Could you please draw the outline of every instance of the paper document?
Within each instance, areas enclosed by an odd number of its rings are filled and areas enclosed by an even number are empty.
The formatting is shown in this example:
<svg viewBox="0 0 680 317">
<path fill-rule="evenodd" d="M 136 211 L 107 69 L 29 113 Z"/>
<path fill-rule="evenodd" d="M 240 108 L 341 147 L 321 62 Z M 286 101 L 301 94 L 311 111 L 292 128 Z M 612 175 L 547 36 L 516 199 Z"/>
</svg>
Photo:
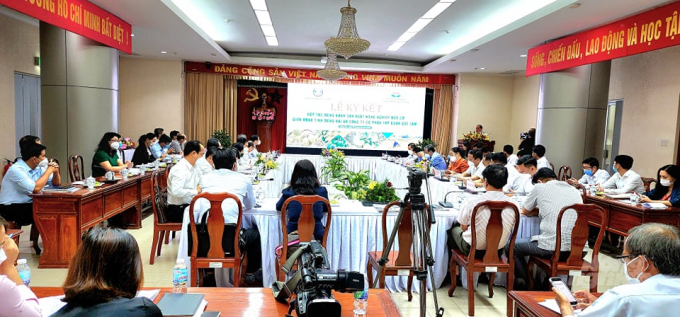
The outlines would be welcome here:
<svg viewBox="0 0 680 317">
<path fill-rule="evenodd" d="M 206 300 L 202 300 L 201 304 L 199 305 L 198 309 L 193 317 L 201 317 L 206 308 L 208 303 Z"/>
<path fill-rule="evenodd" d="M 145 297 L 152 301 L 154 301 L 159 294 L 160 293 L 160 289 L 155 289 L 151 290 L 141 290 L 137 292 L 136 297 Z"/>
<path fill-rule="evenodd" d="M 627 193 L 625 194 L 606 194 L 605 197 L 615 199 L 630 199 L 631 194 L 627 194 Z"/>
<path fill-rule="evenodd" d="M 538 304 L 551 310 L 559 314 L 561 314 L 559 306 L 555 299 L 546 299 L 545 301 L 541 302 L 538 303 Z M 581 311 L 582 310 L 578 309 L 573 311 L 574 315 L 578 315 Z"/>
<path fill-rule="evenodd" d="M 659 209 L 666 209 L 669 207 L 661 203 L 643 203 L 642 206 L 646 208 Z"/>
</svg>

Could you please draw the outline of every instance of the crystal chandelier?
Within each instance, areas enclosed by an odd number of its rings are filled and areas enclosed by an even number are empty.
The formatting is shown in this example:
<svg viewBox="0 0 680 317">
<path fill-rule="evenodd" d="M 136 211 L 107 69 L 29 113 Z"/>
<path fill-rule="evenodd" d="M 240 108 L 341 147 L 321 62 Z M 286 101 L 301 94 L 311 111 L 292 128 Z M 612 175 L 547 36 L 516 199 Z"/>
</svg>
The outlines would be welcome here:
<svg viewBox="0 0 680 317">
<path fill-rule="evenodd" d="M 338 64 L 337 59 L 336 53 L 328 49 L 327 50 L 327 59 L 326 64 L 323 70 L 316 71 L 319 77 L 329 81 L 336 81 L 346 77 L 347 73 L 341 70 Z"/>
<path fill-rule="evenodd" d="M 350 1 L 348 0 L 348 6 L 341 8 L 340 12 L 342 14 L 340 27 L 337 36 L 326 40 L 324 44 L 327 48 L 344 57 L 347 59 L 366 50 L 370 47 L 370 42 L 360 38 L 356 26 L 355 15 L 357 11 L 356 9 L 350 6 Z"/>
</svg>

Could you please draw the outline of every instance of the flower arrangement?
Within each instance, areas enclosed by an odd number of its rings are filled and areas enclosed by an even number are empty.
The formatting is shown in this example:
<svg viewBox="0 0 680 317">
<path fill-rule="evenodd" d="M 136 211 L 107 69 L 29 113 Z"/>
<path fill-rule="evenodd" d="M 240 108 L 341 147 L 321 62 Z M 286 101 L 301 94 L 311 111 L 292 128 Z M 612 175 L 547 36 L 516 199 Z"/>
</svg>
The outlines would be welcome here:
<svg viewBox="0 0 680 317">
<path fill-rule="evenodd" d="M 467 133 L 464 133 L 462 138 L 466 141 L 471 143 L 475 142 L 486 141 L 491 141 L 490 136 L 486 133 L 478 133 L 474 131 L 471 131 Z"/>
<path fill-rule="evenodd" d="M 341 184 L 336 184 L 335 187 L 337 189 L 344 192 L 345 196 L 349 199 L 364 200 L 368 191 L 368 187 L 371 182 L 368 170 L 363 170 L 358 172 L 354 172 L 347 170 L 344 171 L 343 176 L 345 183 Z"/>
<path fill-rule="evenodd" d="M 257 121 L 274 121 L 275 117 L 275 112 L 267 109 L 263 110 L 262 110 L 257 109 L 252 111 L 252 120 Z"/>
<path fill-rule="evenodd" d="M 133 149 L 136 147 L 136 143 L 133 141 L 128 137 L 124 138 L 122 138 L 121 143 L 120 149 L 122 150 L 129 149 Z"/>
<path fill-rule="evenodd" d="M 334 181 L 339 180 L 343 177 L 347 169 L 347 164 L 345 160 L 345 156 L 343 152 L 334 148 L 328 149 L 323 149 L 321 153 L 324 160 L 324 164 L 321 170 L 321 175 L 322 179 L 326 179 L 330 182 Z"/>
<path fill-rule="evenodd" d="M 272 153 L 258 153 L 257 155 L 257 159 L 255 163 L 255 167 L 256 165 L 262 169 L 261 173 L 266 174 L 269 170 L 276 169 L 278 168 L 279 164 L 274 160 L 272 155 L 270 154 Z"/>
<path fill-rule="evenodd" d="M 368 189 L 364 198 L 368 201 L 382 203 L 386 203 L 394 201 L 399 199 L 395 192 L 395 190 L 392 186 L 392 183 L 386 179 L 382 182 L 373 181 L 368 185 Z"/>
<path fill-rule="evenodd" d="M 428 171 L 429 163 L 430 163 L 427 159 L 423 158 L 424 159 L 414 164 L 414 167 L 419 168 L 422 170 L 427 172 Z"/>
</svg>

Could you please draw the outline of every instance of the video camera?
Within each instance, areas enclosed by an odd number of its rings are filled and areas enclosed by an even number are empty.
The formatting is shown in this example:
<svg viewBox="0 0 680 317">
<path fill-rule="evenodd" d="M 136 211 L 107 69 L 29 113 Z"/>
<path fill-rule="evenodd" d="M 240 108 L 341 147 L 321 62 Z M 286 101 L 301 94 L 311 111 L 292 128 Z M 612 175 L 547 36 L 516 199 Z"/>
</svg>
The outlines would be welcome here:
<svg viewBox="0 0 680 317">
<path fill-rule="evenodd" d="M 422 181 L 428 177 L 427 173 L 417 168 L 409 168 L 409 175 L 407 176 L 409 185 L 409 194 L 414 195 L 421 193 Z"/>
<path fill-rule="evenodd" d="M 520 135 L 520 139 L 523 140 L 527 139 L 529 136 L 529 132 L 521 132 Z"/>
<path fill-rule="evenodd" d="M 287 283 L 275 282 L 272 286 L 275 298 L 281 302 L 287 302 L 292 294 L 296 295 L 294 300 L 290 302 L 289 316 L 294 308 L 298 317 L 315 316 L 337 317 L 341 316 L 341 304 L 333 298 L 331 290 L 342 292 L 352 292 L 364 290 L 364 274 L 357 272 L 341 270 L 336 271 L 330 270 L 326 251 L 318 241 L 312 241 L 308 243 L 301 243 L 302 246 L 291 255 L 282 269 L 287 274 L 294 263 L 298 262 L 297 271 Z"/>
</svg>

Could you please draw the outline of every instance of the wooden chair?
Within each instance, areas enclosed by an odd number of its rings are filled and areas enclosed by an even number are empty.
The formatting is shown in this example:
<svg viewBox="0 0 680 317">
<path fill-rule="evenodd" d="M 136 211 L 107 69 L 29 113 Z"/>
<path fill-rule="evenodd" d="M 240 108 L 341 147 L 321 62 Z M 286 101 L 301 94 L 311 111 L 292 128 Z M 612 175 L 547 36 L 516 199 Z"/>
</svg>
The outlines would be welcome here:
<svg viewBox="0 0 680 317">
<path fill-rule="evenodd" d="M 467 272 L 468 298 L 468 316 L 474 316 L 474 282 L 473 278 L 475 272 L 491 272 L 488 285 L 489 297 L 493 298 L 493 283 L 495 276 L 495 272 L 507 272 L 507 292 L 513 291 L 514 275 L 514 246 L 520 219 L 519 211 L 516 205 L 510 202 L 500 201 L 485 201 L 476 205 L 472 211 L 470 229 L 472 233 L 471 249 L 469 254 L 465 254 L 457 249 L 452 249 L 452 253 L 449 267 L 451 276 L 452 283 L 448 293 L 451 298 L 456 288 L 456 277 L 458 273 L 458 265 L 465 268 Z M 483 207 L 487 207 L 490 211 L 490 217 L 486 229 L 486 243 L 487 251 L 482 259 L 477 259 L 475 256 L 477 246 L 476 227 L 476 217 L 478 210 Z M 505 208 L 510 208 L 514 211 L 515 219 L 514 228 L 507 243 L 509 243 L 509 248 L 508 261 L 503 260 L 498 254 L 499 246 L 503 231 L 502 217 L 502 213 Z M 512 317 L 512 301 L 507 301 L 507 315 Z"/>
<path fill-rule="evenodd" d="M 163 241 L 165 237 L 167 245 L 170 232 L 181 231 L 182 229 L 182 222 L 168 222 L 166 217 L 167 203 L 167 190 L 160 187 L 161 180 L 164 176 L 164 171 L 158 170 L 153 172 L 150 184 L 152 196 L 151 203 L 154 216 L 154 229 L 152 247 L 150 258 L 150 265 L 154 264 L 156 256 L 160 256 Z"/>
<path fill-rule="evenodd" d="M 412 301 L 412 284 L 414 275 L 413 268 L 413 253 L 411 252 L 413 241 L 412 218 L 411 206 L 409 202 L 404 212 L 401 223 L 394 225 L 398 227 L 397 245 L 400 251 L 390 251 L 388 257 L 389 261 L 386 264 L 380 277 L 379 285 L 380 289 L 385 287 L 385 276 L 398 276 L 400 271 L 407 270 L 409 271 L 407 287 L 408 291 L 408 301 Z M 399 201 L 394 201 L 385 206 L 382 216 L 382 232 L 383 242 L 382 251 L 368 251 L 367 277 L 370 288 L 373 284 L 373 269 L 378 270 L 380 266 L 378 262 L 381 258 L 385 249 L 387 248 L 388 236 L 387 222 L 388 212 L 392 206 L 399 205 Z"/>
<path fill-rule="evenodd" d="M 326 205 L 328 212 L 321 244 L 325 249 L 329 229 L 331 224 L 331 207 L 327 199 L 317 195 L 297 195 L 287 199 L 282 206 L 281 215 L 283 239 L 281 257 L 276 262 L 276 266 L 277 280 L 282 281 L 285 279 L 281 270 L 287 260 L 288 248 L 287 217 L 287 213 L 288 205 L 292 202 L 298 202 L 302 208 L 298 222 L 298 234 L 300 242 L 309 242 L 314 240 L 315 219 L 313 212 L 313 205 L 318 202 L 322 202 Z"/>
<path fill-rule="evenodd" d="M 645 190 L 645 192 L 649 192 L 651 189 L 651 183 L 657 184 L 657 179 L 655 178 L 645 177 L 641 177 L 641 179 L 643 182 Z"/>
<path fill-rule="evenodd" d="M 602 208 L 594 204 L 575 204 L 573 205 L 564 207 L 560 212 L 557 219 L 556 244 L 556 248 L 555 252 L 551 258 L 547 259 L 536 256 L 530 256 L 528 264 L 529 272 L 533 272 L 533 269 L 536 265 L 546 271 L 549 277 L 554 277 L 560 275 L 569 275 L 569 271 L 575 270 L 580 271 L 585 275 L 590 277 L 590 292 L 593 293 L 597 292 L 599 265 L 598 256 L 605 229 L 603 224 L 607 223 L 606 214 Z M 577 219 L 571 233 L 571 249 L 567 261 L 560 261 L 560 253 L 562 224 L 562 217 L 567 210 L 574 210 L 577 214 Z M 592 247 L 592 263 L 588 262 L 583 259 L 583 250 L 589 235 L 589 225 L 599 227 L 598 234 L 595 243 Z M 588 221 L 591 219 L 598 216 L 598 212 L 601 219 L 600 224 Z M 533 274 L 529 274 L 529 288 L 533 290 Z"/>
<path fill-rule="evenodd" d="M 71 183 L 76 181 L 80 181 L 85 179 L 83 157 L 77 154 L 73 155 L 69 156 L 68 163 L 68 171 Z"/>
<path fill-rule="evenodd" d="M 29 234 L 29 239 L 31 242 L 33 248 L 37 255 L 41 255 L 41 249 L 38 244 L 39 234 L 37 226 L 38 225 L 32 224 Z M 7 221 L 8 224 L 6 229 L 12 229 L 9 231 L 19 231 L 23 232 L 20 225 L 14 221 Z M 14 239 L 18 247 L 19 243 L 19 236 L 16 236 Z M 9 232 L 6 233 L 9 234 Z"/>
<path fill-rule="evenodd" d="M 554 165 L 551 161 L 550 164 L 551 171 L 552 169 L 554 172 Z"/>
<path fill-rule="evenodd" d="M 200 269 L 213 268 L 217 269 L 224 268 L 234 268 L 234 286 L 238 288 L 241 284 L 241 275 L 246 272 L 242 268 L 243 260 L 239 247 L 239 237 L 242 221 L 243 208 L 240 199 L 235 195 L 228 193 L 200 193 L 192 199 L 189 212 L 190 217 L 190 228 L 192 237 L 191 272 L 191 282 L 193 287 L 198 286 L 198 273 Z M 201 198 L 207 199 L 210 203 L 210 210 L 207 220 L 207 229 L 210 239 L 210 247 L 206 257 L 198 257 L 198 243 L 199 243 L 196 224 L 194 218 L 194 206 L 196 201 Z M 222 202 L 227 199 L 232 199 L 238 204 L 238 218 L 235 230 L 233 257 L 226 257 L 222 244 L 222 240 L 225 226 L 222 208 Z"/>
<path fill-rule="evenodd" d="M 562 181 L 565 181 L 572 178 L 572 169 L 568 166 L 564 165 L 560 167 L 558 174 L 558 179 Z"/>
</svg>

